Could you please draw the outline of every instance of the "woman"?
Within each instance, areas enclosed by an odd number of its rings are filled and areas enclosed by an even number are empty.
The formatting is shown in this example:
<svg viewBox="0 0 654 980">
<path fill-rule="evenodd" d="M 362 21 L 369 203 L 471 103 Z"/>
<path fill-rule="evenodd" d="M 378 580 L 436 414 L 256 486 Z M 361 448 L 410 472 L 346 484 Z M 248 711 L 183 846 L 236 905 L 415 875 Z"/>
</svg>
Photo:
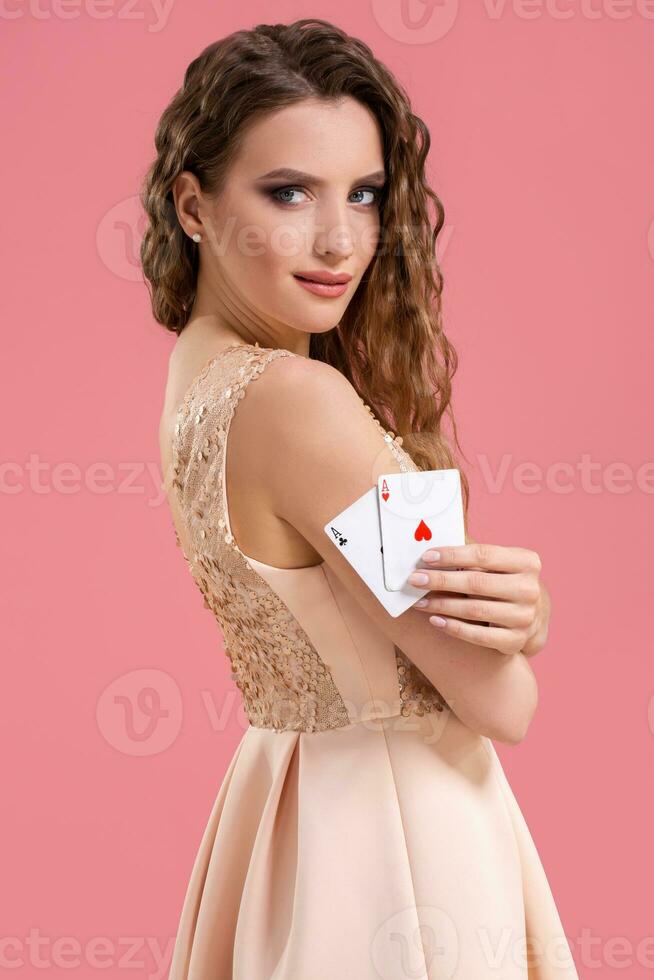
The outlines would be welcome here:
<svg viewBox="0 0 654 980">
<path fill-rule="evenodd" d="M 539 556 L 528 549 L 471 543 L 443 550 L 440 563 L 427 564 L 427 604 L 391 618 L 323 531 L 325 523 L 376 484 L 377 474 L 452 467 L 456 460 L 441 430 L 457 358 L 441 327 L 441 275 L 433 255 L 444 210 L 423 176 L 430 135 L 398 83 L 365 45 L 322 19 L 237 32 L 207 48 L 192 63 L 156 130 L 156 154 L 141 197 L 150 221 L 141 250 L 156 320 L 179 336 L 172 353 L 160 431 L 162 464 L 176 535 L 191 572 L 220 626 L 249 723 L 224 777 L 187 887 L 169 980 L 372 980 L 376 978 L 572 978 L 578 976 L 538 854 L 490 739 L 515 743 L 525 736 L 537 702 L 537 686 L 527 657 L 542 648 L 547 633 L 548 599 L 539 579 Z M 469 490 L 462 474 L 466 515 Z"/>
</svg>

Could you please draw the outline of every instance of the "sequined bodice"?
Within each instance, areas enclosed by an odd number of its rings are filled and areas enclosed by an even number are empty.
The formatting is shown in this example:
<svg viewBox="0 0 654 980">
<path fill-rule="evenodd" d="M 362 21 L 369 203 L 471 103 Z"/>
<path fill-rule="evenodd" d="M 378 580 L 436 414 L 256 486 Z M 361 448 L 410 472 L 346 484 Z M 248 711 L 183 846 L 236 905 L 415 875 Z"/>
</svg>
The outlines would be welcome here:
<svg viewBox="0 0 654 980">
<path fill-rule="evenodd" d="M 352 712 L 335 681 L 334 673 L 303 626 L 299 608 L 294 612 L 262 574 L 263 567 L 279 574 L 297 572 L 264 566 L 243 554 L 233 537 L 228 516 L 225 482 L 226 444 L 231 418 L 248 385 L 277 357 L 298 356 L 285 349 L 263 348 L 257 345 L 233 345 L 211 358 L 191 384 L 177 410 L 172 446 L 171 492 L 183 525 L 185 547 L 175 534 L 192 575 L 222 631 L 233 678 L 242 693 L 244 709 L 251 725 L 276 730 L 321 731 L 345 726 L 352 722 Z M 447 707 L 435 687 L 397 647 L 393 647 L 400 714 L 409 716 Z M 418 469 L 401 445 L 402 439 L 384 430 L 362 400 L 403 471 Z M 306 579 L 307 586 L 315 591 L 315 579 Z M 330 590 L 325 584 L 325 602 L 330 599 Z"/>
</svg>

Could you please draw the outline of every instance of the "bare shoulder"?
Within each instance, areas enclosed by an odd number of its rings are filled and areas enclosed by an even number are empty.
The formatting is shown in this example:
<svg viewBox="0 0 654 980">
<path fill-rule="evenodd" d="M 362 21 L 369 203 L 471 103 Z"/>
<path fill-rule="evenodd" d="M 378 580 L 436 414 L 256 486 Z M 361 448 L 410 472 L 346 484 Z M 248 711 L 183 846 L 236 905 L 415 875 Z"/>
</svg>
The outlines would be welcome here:
<svg viewBox="0 0 654 980">
<path fill-rule="evenodd" d="M 375 472 L 388 472 L 398 468 L 393 455 L 380 433 L 380 426 L 373 419 L 353 385 L 340 371 L 326 363 L 298 356 L 276 358 L 269 363 L 244 401 L 244 422 L 270 485 L 274 486 L 279 476 L 280 506 L 290 503 L 288 477 L 291 470 L 296 485 L 315 500 L 315 485 L 329 469 L 332 486 L 338 483 L 339 472 L 347 481 L 343 496 L 344 506 L 353 499 L 352 492 L 363 493 L 376 482 Z"/>
<path fill-rule="evenodd" d="M 261 387 L 261 396 L 273 396 L 277 399 L 284 399 L 289 403 L 302 399 L 308 406 L 314 400 L 330 393 L 334 398 L 353 399 L 358 400 L 359 396 L 349 380 L 338 370 L 325 362 L 298 355 L 274 358 L 265 371 L 267 383 Z"/>
<path fill-rule="evenodd" d="M 370 418 L 361 399 L 353 385 L 340 371 L 326 363 L 299 356 L 276 358 L 269 364 L 254 388 L 251 400 L 252 410 L 264 424 L 263 430 L 282 426 L 289 443 L 300 443 L 305 435 L 311 434 L 311 423 L 321 422 L 321 431 L 317 436 L 323 440 L 342 431 L 344 422 L 348 427 L 362 422 L 364 430 L 370 431 Z"/>
</svg>

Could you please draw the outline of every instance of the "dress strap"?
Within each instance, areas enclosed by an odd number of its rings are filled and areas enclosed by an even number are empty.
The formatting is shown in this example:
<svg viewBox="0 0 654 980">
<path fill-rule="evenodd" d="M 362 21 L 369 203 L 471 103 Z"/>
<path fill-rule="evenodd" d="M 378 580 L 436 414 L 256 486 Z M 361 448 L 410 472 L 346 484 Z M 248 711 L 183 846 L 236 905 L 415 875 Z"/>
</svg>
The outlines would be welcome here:
<svg viewBox="0 0 654 980">
<path fill-rule="evenodd" d="M 287 349 L 262 347 L 247 344 L 225 349 L 208 361 L 188 390 L 178 410 L 172 446 L 173 489 L 177 494 L 187 527 L 190 547 L 194 555 L 207 554 L 232 566 L 247 564 L 247 560 L 236 544 L 230 526 L 225 484 L 225 457 L 230 424 L 239 400 L 244 397 L 248 385 L 262 373 L 266 366 L 278 357 L 297 356 Z"/>
</svg>

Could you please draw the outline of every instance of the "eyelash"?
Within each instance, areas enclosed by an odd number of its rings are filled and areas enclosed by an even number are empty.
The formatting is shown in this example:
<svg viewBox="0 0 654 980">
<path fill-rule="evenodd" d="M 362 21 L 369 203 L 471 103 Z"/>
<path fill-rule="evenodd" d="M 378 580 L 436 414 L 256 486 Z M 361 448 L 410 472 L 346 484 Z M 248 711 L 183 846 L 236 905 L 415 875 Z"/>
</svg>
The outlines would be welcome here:
<svg viewBox="0 0 654 980">
<path fill-rule="evenodd" d="M 268 193 L 277 203 L 291 207 L 295 207 L 298 205 L 291 202 L 281 200 L 276 196 L 282 192 L 297 191 L 304 192 L 304 188 L 294 185 L 289 185 L 269 190 Z M 371 207 L 378 203 L 381 197 L 382 192 L 382 188 L 374 187 L 362 187 L 351 193 L 358 193 L 362 191 L 368 191 L 372 192 L 374 196 L 374 200 L 368 204 L 363 204 L 364 207 Z M 357 204 L 362 202 L 353 202 Z"/>
</svg>

